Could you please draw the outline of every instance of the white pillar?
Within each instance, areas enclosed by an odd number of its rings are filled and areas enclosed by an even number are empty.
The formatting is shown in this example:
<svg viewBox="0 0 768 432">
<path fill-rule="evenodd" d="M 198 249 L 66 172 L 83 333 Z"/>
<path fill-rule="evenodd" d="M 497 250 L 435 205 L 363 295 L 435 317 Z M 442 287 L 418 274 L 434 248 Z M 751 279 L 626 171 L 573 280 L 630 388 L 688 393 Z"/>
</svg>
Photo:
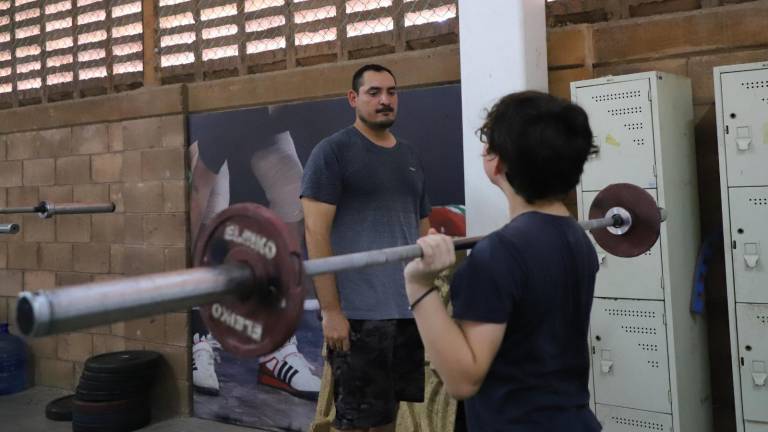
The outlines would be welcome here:
<svg viewBox="0 0 768 432">
<path fill-rule="evenodd" d="M 465 197 L 467 212 L 467 235 L 485 235 L 508 222 L 508 211 L 506 201 L 500 191 L 488 181 L 483 170 L 481 156 L 482 146 L 476 133 L 487 110 L 502 96 L 511 92 L 526 90 L 548 91 L 548 77 L 547 72 L 545 0 L 459 0 L 460 50 L 463 133 Z"/>
</svg>

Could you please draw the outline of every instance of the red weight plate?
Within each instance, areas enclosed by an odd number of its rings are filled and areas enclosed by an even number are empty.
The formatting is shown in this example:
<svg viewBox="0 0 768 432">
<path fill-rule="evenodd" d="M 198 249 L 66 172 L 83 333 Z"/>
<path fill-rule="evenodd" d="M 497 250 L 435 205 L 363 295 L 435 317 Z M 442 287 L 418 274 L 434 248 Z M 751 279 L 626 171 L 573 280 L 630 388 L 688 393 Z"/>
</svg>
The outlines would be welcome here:
<svg viewBox="0 0 768 432">
<path fill-rule="evenodd" d="M 604 228 L 594 229 L 591 232 L 596 241 L 606 252 L 619 257 L 633 257 L 641 255 L 650 249 L 656 242 L 660 234 L 661 213 L 654 198 L 642 188 L 628 183 L 611 184 L 597 194 L 589 210 L 589 219 L 596 219 L 605 217 L 608 211 L 615 207 L 621 207 L 630 213 L 632 220 L 631 228 L 625 233 L 621 235 L 616 235 Z"/>
<path fill-rule="evenodd" d="M 241 203 L 232 206 L 218 214 L 201 236 L 195 250 L 194 266 L 212 266 L 235 262 L 246 264 L 252 271 L 254 278 L 251 293 L 228 296 L 220 301 L 201 307 L 201 314 L 208 328 L 225 350 L 242 357 L 257 357 L 274 351 L 293 335 L 302 314 L 304 297 L 302 261 L 298 240 L 283 222 L 269 210 L 257 204 Z"/>
</svg>

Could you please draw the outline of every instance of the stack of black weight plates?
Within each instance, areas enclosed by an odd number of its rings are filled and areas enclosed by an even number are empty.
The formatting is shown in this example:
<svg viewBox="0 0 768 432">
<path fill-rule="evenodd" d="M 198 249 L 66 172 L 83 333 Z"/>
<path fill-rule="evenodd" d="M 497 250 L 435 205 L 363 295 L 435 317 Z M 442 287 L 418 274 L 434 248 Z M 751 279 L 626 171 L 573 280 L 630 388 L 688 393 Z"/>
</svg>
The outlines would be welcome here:
<svg viewBox="0 0 768 432">
<path fill-rule="evenodd" d="M 151 418 L 150 391 L 157 367 L 160 362 L 161 354 L 151 351 L 122 351 L 93 356 L 86 361 L 72 404 L 73 432 L 130 432 L 149 424 Z"/>
</svg>

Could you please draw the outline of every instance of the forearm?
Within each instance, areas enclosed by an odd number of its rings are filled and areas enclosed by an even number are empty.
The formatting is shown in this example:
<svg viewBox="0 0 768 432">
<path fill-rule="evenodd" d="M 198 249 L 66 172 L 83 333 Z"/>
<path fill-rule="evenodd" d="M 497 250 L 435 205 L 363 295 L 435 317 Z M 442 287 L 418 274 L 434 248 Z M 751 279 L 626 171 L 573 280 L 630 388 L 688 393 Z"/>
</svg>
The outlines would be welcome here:
<svg viewBox="0 0 768 432">
<path fill-rule="evenodd" d="M 477 371 L 479 367 L 477 360 L 461 327 L 449 316 L 445 307 L 437 293 L 431 293 L 414 307 L 413 312 L 427 355 L 433 368 L 437 371 L 443 382 L 448 393 L 458 399 L 464 399 L 474 394 L 478 390 L 483 378 Z M 407 290 L 410 304 L 428 289 L 428 288 L 407 282 Z"/>
<path fill-rule="evenodd" d="M 313 279 L 317 297 L 322 311 L 324 312 L 341 310 L 339 295 L 336 283 L 335 275 L 333 273 L 315 276 Z M 333 255 L 330 243 L 329 235 L 315 235 L 307 232 L 307 246 L 309 258 L 313 259 L 327 257 Z"/>
</svg>

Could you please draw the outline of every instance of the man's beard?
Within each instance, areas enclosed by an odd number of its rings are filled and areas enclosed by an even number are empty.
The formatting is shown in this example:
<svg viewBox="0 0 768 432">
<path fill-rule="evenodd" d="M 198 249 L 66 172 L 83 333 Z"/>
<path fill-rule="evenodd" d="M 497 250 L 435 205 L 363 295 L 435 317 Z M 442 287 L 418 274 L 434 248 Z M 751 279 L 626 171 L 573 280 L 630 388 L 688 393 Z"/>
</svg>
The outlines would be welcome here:
<svg viewBox="0 0 768 432">
<path fill-rule="evenodd" d="M 369 119 L 361 115 L 357 115 L 360 119 L 365 125 L 374 130 L 384 130 L 388 129 L 394 125 L 395 121 L 394 115 L 392 118 L 378 121 L 374 121 Z"/>
</svg>

